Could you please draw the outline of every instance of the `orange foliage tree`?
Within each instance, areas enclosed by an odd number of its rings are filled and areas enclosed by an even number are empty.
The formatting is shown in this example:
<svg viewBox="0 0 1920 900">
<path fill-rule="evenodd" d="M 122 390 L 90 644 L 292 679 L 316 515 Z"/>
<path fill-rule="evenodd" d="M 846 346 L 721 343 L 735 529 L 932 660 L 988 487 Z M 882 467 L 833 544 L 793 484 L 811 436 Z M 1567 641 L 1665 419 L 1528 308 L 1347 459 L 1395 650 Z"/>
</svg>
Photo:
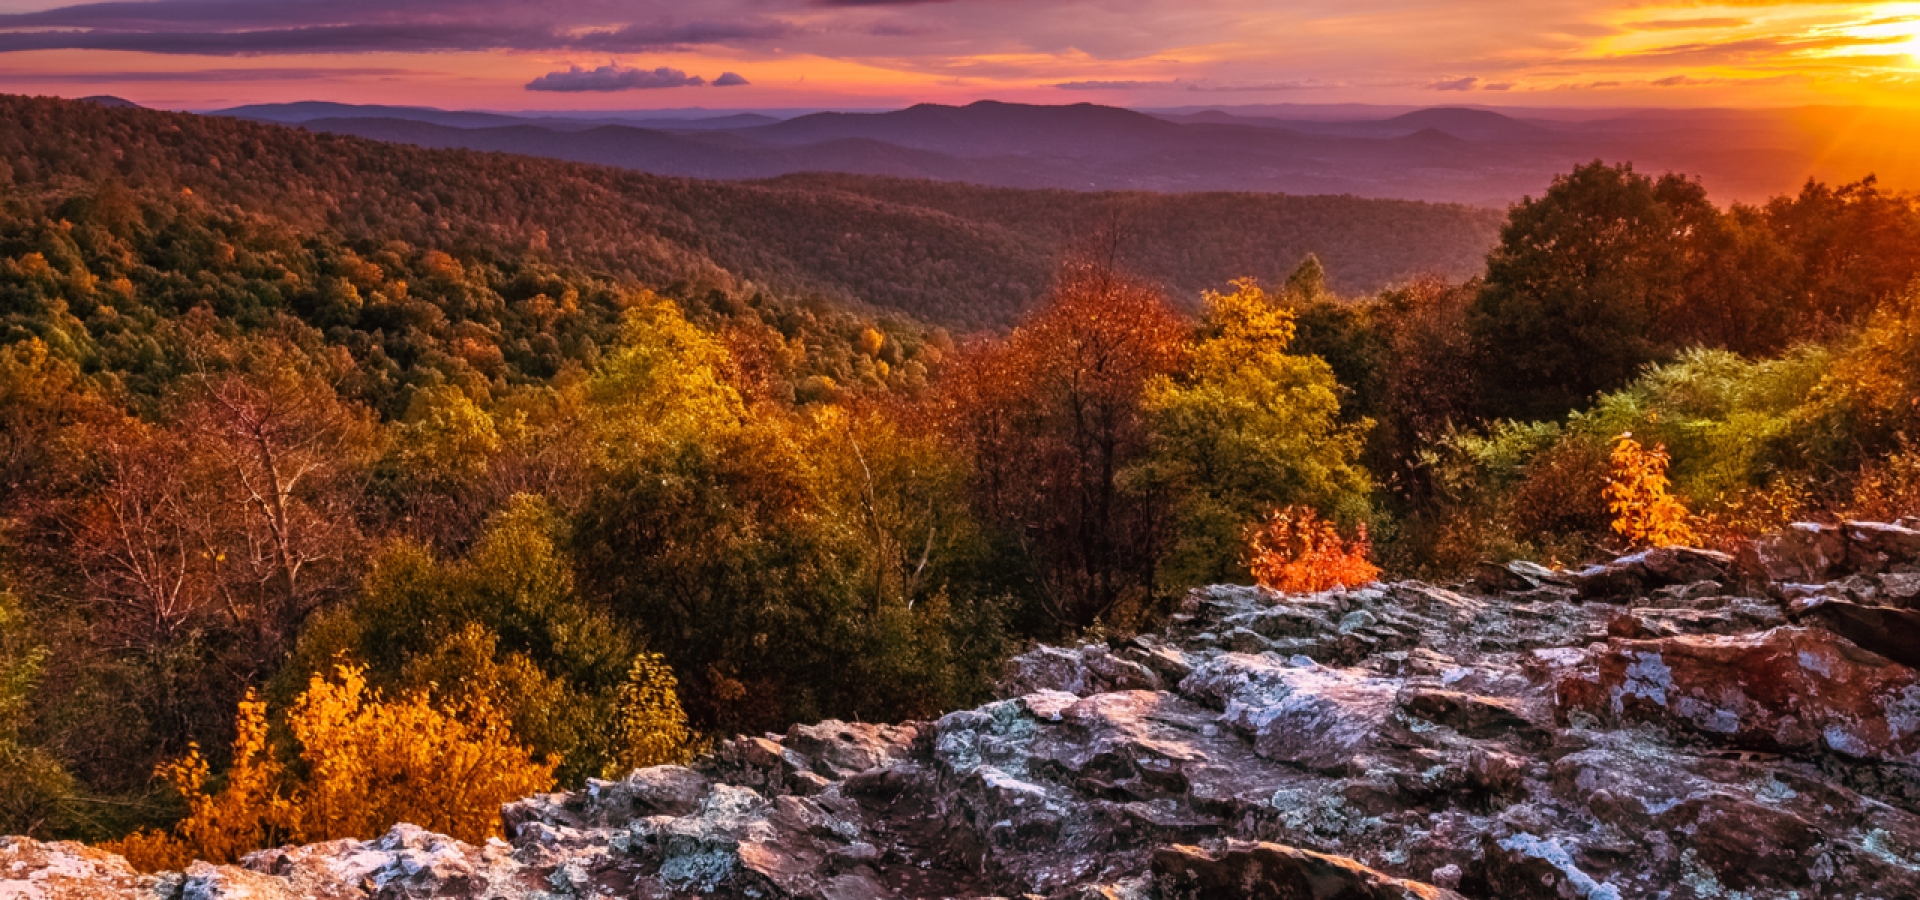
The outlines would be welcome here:
<svg viewBox="0 0 1920 900">
<path fill-rule="evenodd" d="M 1677 546 L 1698 543 L 1698 537 L 1692 525 L 1692 516 L 1682 502 L 1671 494 L 1667 473 L 1670 460 L 1663 444 L 1647 451 L 1629 432 L 1617 436 L 1610 457 L 1610 470 L 1605 491 L 1609 509 L 1614 515 L 1613 530 L 1637 546 Z"/>
<path fill-rule="evenodd" d="M 1006 339 L 971 346 L 948 370 L 944 398 L 950 434 L 974 460 L 974 501 L 984 518 L 1015 534 L 1042 581 L 1046 610 L 1060 625 L 1087 627 L 1125 601 L 1145 599 L 1152 589 L 1166 517 L 1163 498 L 1123 489 L 1122 473 L 1148 450 L 1149 426 L 1143 407 L 1147 383 L 1181 368 L 1187 348 L 1187 327 L 1155 289 L 1095 265 L 1068 266 L 1042 307 Z"/>
<path fill-rule="evenodd" d="M 1248 565 L 1257 583 L 1270 589 L 1291 593 L 1314 592 L 1361 585 L 1377 580 L 1381 570 L 1369 561 L 1370 545 L 1364 523 L 1358 527 L 1354 539 L 1343 538 L 1333 523 L 1320 519 L 1310 507 L 1290 506 L 1272 511 L 1264 522 L 1250 531 Z"/>
<path fill-rule="evenodd" d="M 300 777 L 292 777 L 267 742 L 266 705 L 250 693 L 240 705 L 232 766 L 219 793 L 206 792 L 210 768 L 196 746 L 184 758 L 162 765 L 157 772 L 186 802 L 189 814 L 169 832 L 142 831 L 104 846 L 145 870 L 179 868 L 192 859 L 229 863 L 247 852 L 284 841 L 308 842 L 347 838 L 371 838 L 400 821 L 473 842 L 500 835 L 499 808 L 506 801 L 552 789 L 557 759 L 538 760 L 514 738 L 506 717 L 489 696 L 476 692 L 441 703 L 424 690 L 390 701 L 366 684 L 364 666 L 338 665 L 331 679 L 317 674 L 289 712 L 288 725 L 300 748 Z"/>
</svg>

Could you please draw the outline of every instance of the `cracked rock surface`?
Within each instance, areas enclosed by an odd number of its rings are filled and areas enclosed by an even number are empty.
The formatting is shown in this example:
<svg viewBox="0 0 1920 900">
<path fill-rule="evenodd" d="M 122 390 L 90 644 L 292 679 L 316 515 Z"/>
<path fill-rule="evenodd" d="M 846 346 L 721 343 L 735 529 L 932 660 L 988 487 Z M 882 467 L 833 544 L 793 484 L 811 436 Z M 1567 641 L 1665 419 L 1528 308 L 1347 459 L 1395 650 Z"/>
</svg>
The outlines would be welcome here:
<svg viewBox="0 0 1920 900">
<path fill-rule="evenodd" d="M 66 898 L 667 898 L 899 898 L 1036 896 L 1054 898 L 1510 898 L 1514 900 L 1920 898 L 1920 674 L 1871 649 L 1920 606 L 1920 530 L 1852 522 L 1841 527 L 1804 526 L 1738 557 L 1684 550 L 1652 551 L 1571 573 L 1525 564 L 1483 567 L 1469 589 L 1409 582 L 1305 596 L 1223 585 L 1193 592 L 1166 631 L 1121 642 L 1033 649 L 1009 662 L 999 701 L 927 722 L 885 725 L 826 722 L 725 742 L 692 768 L 659 767 L 573 792 L 528 798 L 502 810 L 508 840 L 473 846 L 401 825 L 383 837 L 258 852 L 239 863 L 146 877 L 112 856 L 72 844 L 0 838 L 0 897 Z M 1843 624 L 1882 622 L 1856 643 Z"/>
</svg>

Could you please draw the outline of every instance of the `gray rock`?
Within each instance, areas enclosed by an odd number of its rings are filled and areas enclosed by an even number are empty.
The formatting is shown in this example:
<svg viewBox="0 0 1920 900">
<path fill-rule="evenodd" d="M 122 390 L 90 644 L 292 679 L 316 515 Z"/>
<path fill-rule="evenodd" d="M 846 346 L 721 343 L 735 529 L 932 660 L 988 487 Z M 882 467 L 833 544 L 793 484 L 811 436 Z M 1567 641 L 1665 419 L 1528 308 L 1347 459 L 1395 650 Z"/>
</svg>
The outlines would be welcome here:
<svg viewBox="0 0 1920 900">
<path fill-rule="evenodd" d="M 1900 662 L 1920 576 L 1906 569 L 1913 525 L 1800 526 L 1741 555 L 1742 573 L 1788 573 L 1793 582 L 1736 583 L 1727 557 L 1683 548 L 1648 551 L 1569 575 L 1518 564 L 1499 568 L 1497 596 L 1412 582 L 1297 596 L 1227 585 L 1192 591 L 1165 631 L 1120 643 L 1032 649 L 1009 663 L 1000 701 L 898 726 L 830 721 L 723 741 L 692 767 L 658 767 L 505 806 L 502 840 L 473 845 L 401 825 L 380 838 L 263 850 L 237 864 L 142 876 L 111 855 L 76 845 L 0 838 L 0 894 L 42 900 L 244 898 L 540 900 L 702 896 L 729 900 L 1002 897 L 1162 900 L 1179 897 L 1394 898 L 1651 898 L 1920 897 L 1920 674 Z M 1794 601 L 1794 625 L 1784 624 L 1781 597 Z"/>
</svg>

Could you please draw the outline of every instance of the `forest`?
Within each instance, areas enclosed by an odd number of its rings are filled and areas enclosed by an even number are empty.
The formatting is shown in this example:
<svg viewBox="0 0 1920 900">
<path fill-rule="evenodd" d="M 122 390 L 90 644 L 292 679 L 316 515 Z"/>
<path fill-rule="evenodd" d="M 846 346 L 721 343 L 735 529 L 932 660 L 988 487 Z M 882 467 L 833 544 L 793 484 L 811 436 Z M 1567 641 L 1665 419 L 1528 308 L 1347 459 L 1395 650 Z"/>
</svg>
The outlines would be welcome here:
<svg viewBox="0 0 1920 900">
<path fill-rule="evenodd" d="M 475 840 L 496 829 L 500 801 L 697 754 L 712 738 L 825 718 L 897 722 L 978 703 L 1007 655 L 1037 640 L 1114 639 L 1161 622 L 1188 588 L 1223 581 L 1318 589 L 1394 574 L 1457 579 L 1485 559 L 1573 563 L 1642 543 L 1722 546 L 1793 521 L 1920 512 L 1920 203 L 1863 181 L 1722 208 L 1690 178 L 1595 161 L 1510 210 L 1479 276 L 1412 275 L 1371 293 L 1342 287 L 1312 255 L 1179 294 L 1166 287 L 1168 257 L 1127 255 L 1124 221 L 1094 215 L 1047 265 L 975 296 L 927 292 L 921 304 L 844 301 L 779 277 L 779 264 L 686 223 L 749 212 L 756 194 L 561 163 L 399 148 L 250 124 L 10 97 L 0 149 L 0 832 L 103 841 L 150 868 L 288 842 L 371 836 L 400 819 Z M 615 183 L 659 196 L 602 222 L 574 214 Z M 992 317 L 906 315 L 944 303 L 1022 314 L 1004 326 L 949 332 Z M 960 189 L 850 180 L 838 195 Z M 928 283 L 958 260 L 925 243 Z"/>
</svg>

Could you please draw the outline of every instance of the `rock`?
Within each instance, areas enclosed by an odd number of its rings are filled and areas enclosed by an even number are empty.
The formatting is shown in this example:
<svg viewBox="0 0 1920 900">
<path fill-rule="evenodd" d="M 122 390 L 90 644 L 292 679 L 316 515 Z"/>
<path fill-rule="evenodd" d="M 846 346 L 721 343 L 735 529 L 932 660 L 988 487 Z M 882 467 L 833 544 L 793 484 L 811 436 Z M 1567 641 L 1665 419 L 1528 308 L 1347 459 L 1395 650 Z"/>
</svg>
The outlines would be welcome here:
<svg viewBox="0 0 1920 900">
<path fill-rule="evenodd" d="M 1487 593 L 1515 593 L 1536 590 L 1543 587 L 1570 587 L 1571 583 L 1564 574 L 1529 561 L 1517 560 L 1502 564 L 1482 561 L 1476 565 L 1473 580 L 1475 587 Z"/>
<path fill-rule="evenodd" d="M 1920 608 L 1920 573 L 1893 573 L 1878 576 L 1879 587 L 1878 594 L 1889 605 L 1902 608 L 1913 609 Z"/>
<path fill-rule="evenodd" d="M 1392 714 L 1402 681 L 1375 677 L 1361 671 L 1311 665 L 1300 667 L 1275 663 L 1271 657 L 1227 654 L 1199 666 L 1181 685 L 1182 692 L 1223 707 L 1225 723 L 1251 738 L 1260 756 L 1320 770 L 1341 770 L 1355 755 L 1371 749 L 1380 739 L 1383 726 Z"/>
<path fill-rule="evenodd" d="M 828 721 L 724 741 L 689 767 L 655 767 L 506 805 L 500 819 L 509 840 L 469 844 L 402 825 L 373 841 L 337 841 L 251 853 L 242 863 L 147 876 L 94 849 L 15 838 L 0 841 L 0 895 L 52 899 L 584 900 L 613 897 L 802 900 L 957 897 L 1141 900 L 1199 896 L 1569 898 L 1920 897 L 1920 677 L 1898 662 L 1919 567 L 1901 561 L 1903 531 L 1851 523 L 1846 530 L 1808 526 L 1768 546 L 1840 552 L 1792 570 L 1810 583 L 1733 584 L 1724 557 L 1681 548 L 1638 554 L 1570 576 L 1516 563 L 1482 575 L 1501 595 L 1409 582 L 1294 596 L 1234 585 L 1192 591 L 1164 632 L 1068 648 L 1036 648 L 1010 662 L 1000 700 L 899 726 Z"/>
<path fill-rule="evenodd" d="M 43 842 L 23 837 L 0 837 L 0 897 L 34 900 L 151 900 L 159 894 L 156 877 L 137 873 L 122 857 L 73 842 Z"/>
<path fill-rule="evenodd" d="M 834 780 L 842 780 L 852 775 L 907 758 L 920 730 L 917 725 L 894 726 L 859 723 L 850 724 L 834 720 L 828 720 L 815 725 L 796 725 L 790 728 L 782 742 L 783 746 L 811 761 L 813 774 Z"/>
<path fill-rule="evenodd" d="M 1715 746 L 1767 752 L 1801 753 L 1827 751 L 1862 760 L 1920 762 L 1920 690 L 1914 670 L 1897 666 L 1823 630 L 1782 626 L 1759 634 L 1609 641 L 1605 646 L 1560 658 L 1553 681 L 1563 722 L 1581 714 L 1610 725 L 1657 724 Z"/>
<path fill-rule="evenodd" d="M 1841 526 L 1848 542 L 1847 562 L 1852 571 L 1870 574 L 1884 572 L 1894 565 L 1920 562 L 1920 530 L 1895 524 L 1850 521 Z"/>
<path fill-rule="evenodd" d="M 1813 622 L 1867 650 L 1885 657 L 1910 669 L 1920 669 L 1920 610 L 1864 606 L 1850 602 L 1815 598 L 1810 602 L 1796 606 L 1796 617 L 1804 621 Z"/>
<path fill-rule="evenodd" d="M 1642 595 L 1658 588 L 1709 581 L 1719 582 L 1727 579 L 1734 566 L 1734 557 L 1713 551 L 1679 547 L 1665 547 L 1646 550 L 1568 574 L 1568 578 L 1584 599 L 1608 599 Z"/>
<path fill-rule="evenodd" d="M 1530 739 L 1538 738 L 1542 733 L 1526 716 L 1518 703 L 1512 700 L 1474 695 L 1462 692 L 1415 685 L 1400 693 L 1399 703 L 1409 714 L 1433 723 L 1448 726 L 1465 735 L 1482 738 L 1517 735 Z"/>
<path fill-rule="evenodd" d="M 1459 900 L 1459 895 L 1450 890 L 1390 877 L 1348 858 L 1326 855 L 1272 843 L 1230 843 L 1224 850 L 1212 851 L 1192 846 L 1176 845 L 1155 852 L 1151 867 L 1161 897 L 1242 898 L 1249 900 Z"/>
<path fill-rule="evenodd" d="M 1580 869 L 1570 855 L 1557 840 L 1540 838 L 1525 832 L 1502 838 L 1486 835 L 1483 844 L 1483 877 L 1489 894 L 1502 900 L 1620 900 L 1622 894 L 1618 888 L 1598 880 Z"/>
<path fill-rule="evenodd" d="M 1786 530 L 1757 539 L 1743 555 L 1744 568 L 1766 581 L 1786 583 L 1822 583 L 1842 573 L 1848 557 L 1846 534 L 1840 529 L 1815 523 L 1793 523 Z"/>
<path fill-rule="evenodd" d="M 1108 691 L 1141 689 L 1156 690 L 1163 686 L 1159 674 L 1141 661 L 1115 656 L 1105 645 L 1091 644 L 1069 650 L 1043 646 L 1009 659 L 995 693 L 1003 698 L 1022 696 L 1040 691 L 1058 691 L 1084 696 Z"/>
</svg>

